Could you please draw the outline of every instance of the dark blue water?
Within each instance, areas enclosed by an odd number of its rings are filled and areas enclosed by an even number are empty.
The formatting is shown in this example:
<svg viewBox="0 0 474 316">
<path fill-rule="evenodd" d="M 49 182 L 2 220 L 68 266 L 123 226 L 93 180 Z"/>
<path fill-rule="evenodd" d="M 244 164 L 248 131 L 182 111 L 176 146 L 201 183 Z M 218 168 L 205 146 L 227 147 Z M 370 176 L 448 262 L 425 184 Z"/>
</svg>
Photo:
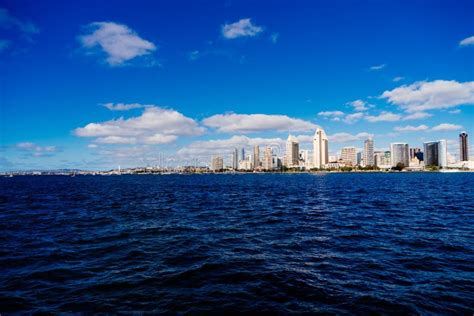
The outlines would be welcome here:
<svg viewBox="0 0 474 316">
<path fill-rule="evenodd" d="M 167 313 L 252 312 L 366 314 L 370 313 L 405 314 L 474 314 L 474 173 L 447 174 L 427 173 L 423 174 L 234 175 L 71 177 L 17 177 L 0 179 L 0 313 L 63 312 L 144 312 Z"/>
</svg>

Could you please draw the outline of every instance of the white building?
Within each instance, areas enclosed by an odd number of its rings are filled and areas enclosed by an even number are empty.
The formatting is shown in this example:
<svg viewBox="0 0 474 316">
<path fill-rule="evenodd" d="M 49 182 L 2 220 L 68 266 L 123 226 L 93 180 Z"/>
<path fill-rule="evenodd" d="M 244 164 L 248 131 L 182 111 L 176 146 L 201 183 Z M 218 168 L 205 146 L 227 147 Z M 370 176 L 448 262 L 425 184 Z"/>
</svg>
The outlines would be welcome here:
<svg viewBox="0 0 474 316">
<path fill-rule="evenodd" d="M 220 171 L 224 169 L 223 160 L 223 158 L 219 156 L 214 156 L 216 157 L 212 157 L 211 166 L 211 170 L 214 171 Z"/>
<path fill-rule="evenodd" d="M 391 152 L 391 167 L 395 167 L 400 163 L 407 167 L 409 166 L 409 147 L 407 143 L 392 143 L 390 144 Z"/>
<path fill-rule="evenodd" d="M 357 163 L 357 151 L 355 147 L 343 147 L 341 150 L 341 160 L 342 160 L 344 164 L 349 165 L 355 166 Z"/>
<path fill-rule="evenodd" d="M 312 163 L 313 167 L 319 169 L 324 168 L 329 161 L 328 146 L 328 139 L 324 130 L 320 128 L 317 128 L 314 135 L 313 140 L 313 159 Z"/>
<path fill-rule="evenodd" d="M 253 167 L 254 169 L 258 169 L 260 166 L 260 150 L 258 145 L 255 145 L 253 151 Z"/>
<path fill-rule="evenodd" d="M 289 167 L 298 167 L 299 165 L 299 143 L 296 137 L 295 137 L 290 134 L 288 137 L 286 144 L 286 166 Z"/>
<path fill-rule="evenodd" d="M 269 146 L 267 146 L 264 151 L 264 154 L 262 164 L 262 168 L 265 170 L 272 170 L 273 168 L 273 162 L 272 155 L 273 157 L 272 148 Z"/>
<path fill-rule="evenodd" d="M 238 158 L 238 149 L 236 148 L 235 147 L 232 155 L 232 168 L 235 170 L 237 170 L 239 166 L 238 163 L 239 159 Z"/>
<path fill-rule="evenodd" d="M 363 156 L 364 166 L 373 166 L 375 165 L 374 158 L 374 144 L 373 139 L 366 139 L 364 143 L 364 149 Z"/>
<path fill-rule="evenodd" d="M 243 160 L 240 160 L 239 163 L 239 170 L 248 171 L 253 170 L 253 164 L 251 160 L 247 159 Z"/>
</svg>

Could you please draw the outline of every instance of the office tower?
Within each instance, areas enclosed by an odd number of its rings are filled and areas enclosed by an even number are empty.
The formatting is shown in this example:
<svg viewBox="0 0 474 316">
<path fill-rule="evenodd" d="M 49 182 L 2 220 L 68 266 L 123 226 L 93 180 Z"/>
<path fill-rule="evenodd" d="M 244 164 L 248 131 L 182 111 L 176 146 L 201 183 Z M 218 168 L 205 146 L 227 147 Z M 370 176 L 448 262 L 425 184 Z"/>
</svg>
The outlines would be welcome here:
<svg viewBox="0 0 474 316">
<path fill-rule="evenodd" d="M 286 165 L 289 167 L 297 167 L 299 164 L 299 143 L 297 139 L 293 136 L 290 134 L 288 137 L 286 144 Z"/>
<path fill-rule="evenodd" d="M 232 168 L 235 170 L 239 169 L 238 168 L 238 149 L 236 148 L 235 147 L 232 155 Z"/>
<path fill-rule="evenodd" d="M 260 161 L 259 146 L 257 145 L 255 145 L 253 151 L 253 167 L 254 169 L 258 169 L 260 166 Z"/>
<path fill-rule="evenodd" d="M 391 149 L 391 165 L 392 167 L 396 167 L 399 163 L 403 164 L 403 166 L 408 167 L 409 165 L 409 148 L 408 144 L 404 143 L 391 143 L 390 147 Z"/>
<path fill-rule="evenodd" d="M 366 139 L 364 143 L 364 150 L 363 155 L 364 165 L 367 166 L 373 166 L 375 165 L 374 160 L 374 144 L 373 139 Z"/>
<path fill-rule="evenodd" d="M 248 159 L 243 160 L 239 161 L 239 170 L 250 171 L 253 169 L 253 164 L 252 160 Z"/>
<path fill-rule="evenodd" d="M 262 166 L 264 170 L 272 170 L 273 168 L 273 162 L 272 155 L 273 157 L 272 148 L 269 146 L 267 146 L 264 151 L 263 161 Z"/>
<path fill-rule="evenodd" d="M 468 139 L 468 134 L 464 131 L 459 135 L 460 147 L 460 161 L 467 161 L 469 160 Z"/>
<path fill-rule="evenodd" d="M 211 170 L 214 171 L 220 171 L 224 169 L 223 166 L 223 158 L 219 156 L 214 156 L 216 157 L 212 157 L 211 166 Z"/>
<path fill-rule="evenodd" d="M 240 160 L 246 160 L 245 154 L 245 150 L 243 146 L 241 149 L 241 153 Z"/>
<path fill-rule="evenodd" d="M 356 164 L 358 165 L 362 165 L 363 161 L 363 156 L 362 152 L 357 152 L 356 155 Z"/>
<path fill-rule="evenodd" d="M 415 157 L 416 159 L 416 154 L 422 151 L 421 150 L 420 148 L 411 148 L 409 149 L 410 155 L 410 160 L 414 159 Z"/>
<path fill-rule="evenodd" d="M 341 159 L 344 163 L 349 165 L 353 165 L 353 166 L 357 164 L 357 155 L 356 148 L 354 147 L 343 147 L 341 150 Z"/>
<path fill-rule="evenodd" d="M 301 163 L 304 167 L 311 167 L 310 161 L 310 157 L 309 150 L 301 150 L 299 154 L 299 159 Z"/>
<path fill-rule="evenodd" d="M 329 160 L 328 147 L 328 139 L 324 130 L 320 128 L 317 128 L 314 135 L 313 140 L 313 167 L 319 169 L 323 168 L 327 164 Z"/>
<path fill-rule="evenodd" d="M 439 141 L 425 142 L 424 145 L 424 162 L 425 166 L 432 166 L 447 167 L 447 140 L 437 140 Z"/>
<path fill-rule="evenodd" d="M 374 154 L 374 165 L 378 167 L 382 166 L 384 161 L 384 152 L 379 151 L 375 151 Z"/>
</svg>

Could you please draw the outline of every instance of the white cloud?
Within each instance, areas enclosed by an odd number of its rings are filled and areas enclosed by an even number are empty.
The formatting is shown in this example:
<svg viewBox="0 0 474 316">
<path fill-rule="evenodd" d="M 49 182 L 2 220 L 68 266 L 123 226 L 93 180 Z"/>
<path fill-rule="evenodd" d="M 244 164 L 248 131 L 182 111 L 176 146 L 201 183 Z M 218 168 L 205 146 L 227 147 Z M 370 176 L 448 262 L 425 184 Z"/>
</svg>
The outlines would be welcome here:
<svg viewBox="0 0 474 316">
<path fill-rule="evenodd" d="M 362 132 L 354 135 L 352 134 L 347 133 L 343 132 L 345 133 L 337 133 L 332 135 L 328 135 L 328 138 L 330 142 L 338 143 L 342 143 L 365 140 L 369 138 L 373 138 L 374 135 L 366 132 Z"/>
<path fill-rule="evenodd" d="M 375 71 L 380 70 L 386 67 L 386 64 L 382 64 L 378 65 L 375 65 L 370 67 L 370 70 Z"/>
<path fill-rule="evenodd" d="M 144 105 L 137 103 L 126 104 L 122 103 L 115 103 L 117 104 L 111 103 L 106 103 L 101 105 L 112 111 L 127 111 L 133 109 L 148 107 L 150 106 L 148 105 Z"/>
<path fill-rule="evenodd" d="M 187 146 L 182 148 L 178 151 L 178 155 L 184 156 L 205 157 L 209 157 L 213 155 L 229 156 L 234 148 L 239 148 L 243 147 L 249 149 L 256 145 L 263 147 L 270 146 L 278 149 L 274 154 L 278 154 L 279 148 L 284 148 L 285 140 L 281 138 L 249 138 L 248 136 L 239 136 L 232 136 L 231 138 L 225 139 L 201 141 L 197 141 L 192 143 Z"/>
<path fill-rule="evenodd" d="M 401 115 L 390 112 L 384 111 L 383 112 L 376 116 L 370 116 L 372 115 L 366 116 L 365 115 L 365 119 L 370 122 L 384 122 L 397 121 L 401 119 Z"/>
<path fill-rule="evenodd" d="M 459 109 L 456 109 L 448 111 L 450 114 L 457 114 L 461 113 L 461 110 Z"/>
<path fill-rule="evenodd" d="M 49 156 L 53 153 L 57 151 L 57 147 L 55 146 L 40 146 L 34 143 L 30 142 L 23 142 L 16 144 L 16 146 L 15 147 L 19 150 L 24 151 L 29 153 L 33 156 L 36 157 Z"/>
<path fill-rule="evenodd" d="M 344 119 L 342 120 L 346 123 L 351 124 L 363 118 L 364 116 L 364 114 L 360 112 L 356 113 L 346 115 Z"/>
<path fill-rule="evenodd" d="M 79 40 L 84 48 L 91 50 L 99 47 L 107 55 L 106 62 L 111 66 L 121 65 L 128 61 L 140 56 L 148 55 L 156 50 L 156 46 L 151 42 L 143 39 L 134 31 L 125 25 L 112 22 L 94 22 L 85 27 L 87 34 L 79 36 Z"/>
<path fill-rule="evenodd" d="M 406 125 L 408 126 L 400 127 L 395 127 L 394 130 L 398 132 L 410 132 L 421 131 L 425 131 L 429 129 L 429 127 L 425 125 L 414 126 Z"/>
<path fill-rule="evenodd" d="M 394 82 L 398 82 L 403 80 L 406 78 L 402 76 L 396 76 L 398 77 L 394 77 L 392 81 Z"/>
<path fill-rule="evenodd" d="M 349 105 L 353 107 L 355 111 L 365 111 L 369 109 L 369 105 L 364 101 L 359 99 L 359 100 L 352 101 L 347 103 L 347 105 Z"/>
<path fill-rule="evenodd" d="M 233 132 L 246 133 L 266 131 L 304 131 L 313 130 L 318 126 L 310 122 L 299 119 L 289 117 L 285 115 L 248 114 L 221 114 L 212 116 L 204 119 L 203 124 L 209 127 L 215 128 L 220 132 Z"/>
<path fill-rule="evenodd" d="M 452 124 L 448 123 L 443 123 L 433 127 L 431 130 L 434 131 L 454 131 L 459 130 L 463 128 L 461 125 Z"/>
<path fill-rule="evenodd" d="M 94 149 L 100 147 L 96 144 L 88 144 L 87 147 L 91 149 Z"/>
<path fill-rule="evenodd" d="M 203 133 L 204 129 L 198 125 L 195 121 L 172 109 L 166 109 L 154 106 L 146 107 L 140 116 L 127 119 L 121 118 L 100 123 L 90 123 L 83 127 L 75 129 L 74 134 L 81 137 L 95 137 L 97 143 L 110 144 L 161 144 L 173 142 L 181 135 L 199 135 Z"/>
<path fill-rule="evenodd" d="M 465 46 L 474 45 L 474 36 L 471 36 L 466 38 L 461 41 L 460 41 L 459 45 L 461 46 Z"/>
<path fill-rule="evenodd" d="M 403 117 L 402 120 L 414 120 L 426 118 L 434 116 L 432 114 L 424 112 L 414 112 L 416 113 L 409 114 Z"/>
<path fill-rule="evenodd" d="M 386 99 L 391 103 L 400 107 L 408 112 L 419 112 L 428 110 L 448 108 L 466 104 L 474 104 L 474 81 L 462 83 L 455 81 L 437 80 L 429 82 L 425 81 L 416 82 L 410 85 L 405 85 L 383 93 L 380 97 Z"/>
<path fill-rule="evenodd" d="M 223 24 L 221 31 L 223 36 L 228 39 L 233 39 L 241 37 L 252 37 L 257 35 L 263 31 L 263 27 L 257 26 L 253 24 L 249 18 L 245 18 L 247 19 L 242 19 L 237 22 L 229 24 Z"/>
<path fill-rule="evenodd" d="M 318 113 L 319 116 L 328 117 L 337 117 L 344 116 L 344 113 L 341 111 L 323 111 Z"/>
</svg>

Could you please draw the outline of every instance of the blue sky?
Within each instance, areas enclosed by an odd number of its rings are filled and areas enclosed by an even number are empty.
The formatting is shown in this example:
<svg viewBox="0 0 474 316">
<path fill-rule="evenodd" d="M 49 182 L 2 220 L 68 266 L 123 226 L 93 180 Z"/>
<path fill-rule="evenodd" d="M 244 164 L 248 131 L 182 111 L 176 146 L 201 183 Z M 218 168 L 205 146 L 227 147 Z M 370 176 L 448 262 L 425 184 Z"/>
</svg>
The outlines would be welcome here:
<svg viewBox="0 0 474 316">
<path fill-rule="evenodd" d="M 197 160 L 205 164 L 215 153 L 229 157 L 234 147 L 274 144 L 281 145 L 290 132 L 300 138 L 302 148 L 310 148 L 309 141 L 316 125 L 322 126 L 330 137 L 330 153 L 337 153 L 342 146 L 362 147 L 364 138 L 373 137 L 376 149 L 388 149 L 389 142 L 404 141 L 415 147 L 422 147 L 422 141 L 445 138 L 449 140 L 449 151 L 455 158 L 458 154 L 457 135 L 465 129 L 471 135 L 474 127 L 474 1 L 261 1 L 119 1 L 114 3 L 91 1 L 44 1 L 0 0 L 0 170 L 63 168 L 107 169 L 113 167 L 155 165 L 159 159 L 182 164 Z"/>
</svg>

